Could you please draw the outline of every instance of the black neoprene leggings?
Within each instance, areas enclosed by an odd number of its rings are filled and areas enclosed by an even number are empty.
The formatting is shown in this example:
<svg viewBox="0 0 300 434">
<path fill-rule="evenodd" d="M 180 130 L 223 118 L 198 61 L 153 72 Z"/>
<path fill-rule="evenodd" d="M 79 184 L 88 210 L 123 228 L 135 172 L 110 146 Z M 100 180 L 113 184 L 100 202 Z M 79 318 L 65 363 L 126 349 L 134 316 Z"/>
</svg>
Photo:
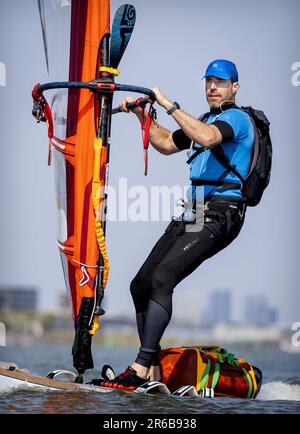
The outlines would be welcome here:
<svg viewBox="0 0 300 434">
<path fill-rule="evenodd" d="M 208 208 L 204 213 L 204 225 L 201 231 L 195 232 L 186 232 L 186 224 L 181 221 L 171 221 L 161 238 L 157 242 L 132 282 L 130 288 L 136 311 L 137 325 L 141 346 L 136 362 L 147 367 L 158 364 L 159 343 L 172 316 L 172 294 L 176 285 L 195 270 L 201 263 L 229 245 L 238 235 L 244 222 L 245 208 L 242 204 L 231 201 L 212 200 L 206 203 Z"/>
</svg>

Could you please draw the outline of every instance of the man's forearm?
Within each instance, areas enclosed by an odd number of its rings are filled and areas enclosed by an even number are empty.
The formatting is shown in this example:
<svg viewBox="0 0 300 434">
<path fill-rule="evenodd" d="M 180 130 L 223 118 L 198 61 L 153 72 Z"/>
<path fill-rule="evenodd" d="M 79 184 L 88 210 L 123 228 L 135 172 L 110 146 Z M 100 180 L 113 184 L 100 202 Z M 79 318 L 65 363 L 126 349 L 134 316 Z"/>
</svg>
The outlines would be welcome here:
<svg viewBox="0 0 300 434">
<path fill-rule="evenodd" d="M 216 128 L 212 126 L 207 125 L 194 117 L 190 115 L 183 110 L 179 109 L 174 111 L 172 115 L 175 120 L 184 132 L 193 142 L 198 143 L 205 147 L 209 147 L 214 144 L 218 143 L 219 139 L 216 134 L 217 134 Z"/>
<path fill-rule="evenodd" d="M 189 139 L 193 142 L 198 143 L 204 147 L 209 147 L 216 144 L 220 144 L 222 141 L 222 137 L 217 127 L 213 125 L 207 125 L 196 118 L 190 115 L 180 108 L 174 110 L 171 114 L 174 119 L 178 124 Z M 157 102 L 166 110 L 170 110 L 173 106 L 174 102 L 167 97 L 157 88 L 155 88 Z"/>
</svg>

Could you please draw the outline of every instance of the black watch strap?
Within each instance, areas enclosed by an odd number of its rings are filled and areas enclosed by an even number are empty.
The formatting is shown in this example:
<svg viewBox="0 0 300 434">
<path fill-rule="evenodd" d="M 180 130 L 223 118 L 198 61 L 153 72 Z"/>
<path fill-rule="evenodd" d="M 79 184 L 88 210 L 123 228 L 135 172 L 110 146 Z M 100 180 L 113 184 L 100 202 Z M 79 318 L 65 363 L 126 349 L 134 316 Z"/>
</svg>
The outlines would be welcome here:
<svg viewBox="0 0 300 434">
<path fill-rule="evenodd" d="M 180 105 L 175 101 L 174 100 L 173 105 L 167 112 L 168 115 L 171 115 L 175 110 L 180 109 Z"/>
</svg>

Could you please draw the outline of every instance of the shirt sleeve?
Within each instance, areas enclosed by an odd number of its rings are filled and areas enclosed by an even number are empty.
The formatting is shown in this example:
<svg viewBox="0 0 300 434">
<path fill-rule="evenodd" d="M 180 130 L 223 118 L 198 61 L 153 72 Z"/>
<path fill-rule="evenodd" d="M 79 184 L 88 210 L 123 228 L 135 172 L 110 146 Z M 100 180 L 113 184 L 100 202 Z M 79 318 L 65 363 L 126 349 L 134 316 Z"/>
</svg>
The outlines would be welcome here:
<svg viewBox="0 0 300 434">
<path fill-rule="evenodd" d="M 240 110 L 236 109 L 229 109 L 221 113 L 221 114 L 216 121 L 211 123 L 217 127 L 218 127 L 223 137 L 223 132 L 224 134 L 225 141 L 228 141 L 228 137 L 231 135 L 230 140 L 237 140 L 242 138 L 248 130 L 249 126 L 249 121 L 250 123 L 249 117 L 246 113 Z M 232 130 L 230 134 L 230 129 Z"/>
<path fill-rule="evenodd" d="M 234 132 L 230 124 L 224 121 L 220 120 L 217 120 L 210 125 L 212 125 L 216 126 L 220 132 L 222 136 L 222 143 L 225 143 L 233 140 L 234 138 Z"/>
<path fill-rule="evenodd" d="M 248 115 L 240 110 L 234 109 L 230 109 L 221 113 L 217 120 L 210 124 L 218 128 L 222 136 L 222 143 L 224 143 L 239 139 L 245 135 L 245 131 L 248 131 L 249 118 Z M 189 149 L 191 145 L 191 141 L 185 134 L 181 128 L 173 132 L 172 137 L 174 143 L 179 150 Z"/>
<path fill-rule="evenodd" d="M 172 139 L 176 147 L 180 150 L 182 150 L 189 149 L 191 145 L 191 139 L 189 139 L 183 131 L 182 129 L 177 129 L 179 130 L 174 131 L 172 135 Z"/>
</svg>

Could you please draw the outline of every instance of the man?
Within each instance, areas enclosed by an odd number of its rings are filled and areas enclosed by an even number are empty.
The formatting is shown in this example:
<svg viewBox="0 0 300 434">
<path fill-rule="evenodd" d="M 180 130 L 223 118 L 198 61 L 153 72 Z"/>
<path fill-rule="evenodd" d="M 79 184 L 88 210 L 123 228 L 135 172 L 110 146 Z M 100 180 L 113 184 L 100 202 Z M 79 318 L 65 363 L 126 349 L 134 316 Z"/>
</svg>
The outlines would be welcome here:
<svg viewBox="0 0 300 434">
<path fill-rule="evenodd" d="M 99 385 L 131 390 L 143 385 L 149 380 L 160 380 L 159 359 L 160 341 L 172 315 L 172 293 L 177 284 L 190 274 L 205 260 L 223 249 L 233 241 L 239 233 L 244 221 L 246 206 L 243 202 L 240 179 L 231 171 L 225 170 L 211 150 L 221 145 L 231 163 L 245 179 L 250 168 L 251 156 L 254 139 L 254 130 L 248 114 L 235 107 L 235 97 L 239 88 L 237 67 L 229 60 L 215 60 L 208 67 L 204 76 L 206 97 L 210 110 L 204 122 L 190 115 L 163 94 L 158 88 L 154 88 L 157 103 L 169 113 L 181 128 L 173 133 L 159 125 L 152 123 L 150 130 L 150 142 L 155 149 L 163 154 L 167 155 L 191 148 L 193 143 L 194 154 L 191 161 L 190 176 L 192 183 L 191 209 L 195 214 L 196 190 L 202 189 L 204 196 L 204 224 L 200 227 L 189 230 L 197 219 L 186 218 L 172 220 L 131 283 L 131 292 L 136 311 L 137 326 L 141 344 L 140 350 L 134 363 L 123 373 L 110 382 L 100 381 Z M 120 104 L 121 111 L 128 112 L 126 105 L 134 100 L 129 97 Z M 132 111 L 141 119 L 141 108 L 137 108 Z"/>
</svg>

